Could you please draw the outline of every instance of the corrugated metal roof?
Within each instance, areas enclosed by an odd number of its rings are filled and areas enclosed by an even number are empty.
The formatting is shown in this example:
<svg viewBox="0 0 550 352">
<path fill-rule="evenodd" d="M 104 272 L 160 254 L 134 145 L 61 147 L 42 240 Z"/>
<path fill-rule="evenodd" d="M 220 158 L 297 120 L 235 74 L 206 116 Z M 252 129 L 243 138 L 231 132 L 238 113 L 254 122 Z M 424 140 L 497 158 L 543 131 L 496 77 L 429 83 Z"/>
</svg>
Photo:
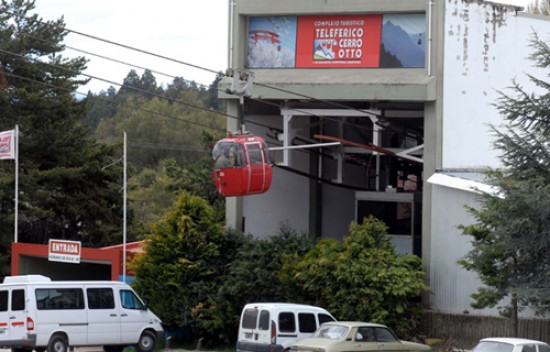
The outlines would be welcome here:
<svg viewBox="0 0 550 352">
<path fill-rule="evenodd" d="M 436 172 L 426 181 L 432 184 L 451 188 L 479 194 L 486 193 L 493 195 L 498 196 L 499 190 L 495 187 L 483 182 L 485 178 L 484 174 L 477 172 L 458 172 Z"/>
</svg>

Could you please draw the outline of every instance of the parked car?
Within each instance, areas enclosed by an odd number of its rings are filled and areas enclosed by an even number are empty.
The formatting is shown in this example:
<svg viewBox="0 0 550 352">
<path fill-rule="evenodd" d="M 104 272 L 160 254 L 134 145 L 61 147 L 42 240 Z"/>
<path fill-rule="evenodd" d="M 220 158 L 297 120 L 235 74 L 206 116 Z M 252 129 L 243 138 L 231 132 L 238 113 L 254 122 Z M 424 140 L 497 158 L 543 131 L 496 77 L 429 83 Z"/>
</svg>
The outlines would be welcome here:
<svg viewBox="0 0 550 352">
<path fill-rule="evenodd" d="M 238 339 L 236 348 L 237 352 L 280 352 L 287 351 L 289 346 L 293 343 L 297 341 L 311 336 L 323 323 L 336 320 L 328 311 L 322 308 L 308 305 L 288 303 L 248 303 L 243 309 L 239 326 Z"/>
<path fill-rule="evenodd" d="M 75 347 L 96 346 L 102 345 L 105 352 L 121 352 L 129 345 L 134 345 L 137 352 L 154 352 L 158 340 L 164 339 L 164 330 L 158 317 L 150 310 L 127 283 L 111 281 L 53 281 L 48 277 L 39 275 L 6 276 L 0 286 L 0 348 L 9 348 L 13 351 L 24 352 L 38 351 L 57 352 L 67 352 Z"/>
<path fill-rule="evenodd" d="M 486 338 L 479 341 L 477 345 L 473 348 L 471 352 L 550 352 L 550 346 L 545 342 L 527 339 L 515 338 Z"/>
<path fill-rule="evenodd" d="M 290 348 L 290 352 L 333 352 L 398 351 L 430 351 L 431 347 L 424 344 L 399 340 L 388 327 L 383 325 L 365 322 L 329 322 L 323 324 L 311 337 L 294 343 Z"/>
</svg>

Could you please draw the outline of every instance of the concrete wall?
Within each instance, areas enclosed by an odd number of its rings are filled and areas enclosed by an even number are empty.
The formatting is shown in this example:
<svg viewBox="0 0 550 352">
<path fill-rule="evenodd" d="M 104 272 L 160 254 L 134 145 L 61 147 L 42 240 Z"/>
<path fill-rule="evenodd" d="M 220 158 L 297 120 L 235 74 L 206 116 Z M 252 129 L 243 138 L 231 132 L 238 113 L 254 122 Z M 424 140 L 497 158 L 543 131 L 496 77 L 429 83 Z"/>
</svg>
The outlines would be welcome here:
<svg viewBox="0 0 550 352">
<path fill-rule="evenodd" d="M 435 78 L 427 75 L 427 68 L 391 69 L 280 69 L 254 69 L 255 81 L 278 89 L 273 89 L 257 84 L 252 87 L 252 96 L 277 102 L 283 107 L 286 100 L 297 100 L 299 96 L 287 92 L 297 92 L 306 96 L 337 101 L 385 101 L 414 102 L 434 101 L 436 96 Z M 343 236 L 355 214 L 354 209 L 355 200 L 353 191 L 325 185 L 321 194 L 312 195 L 310 191 L 313 187 L 310 180 L 276 168 L 271 189 L 267 194 L 227 200 L 227 222 L 230 227 L 239 228 L 244 218 L 244 231 L 263 238 L 274 233 L 280 223 L 288 221 L 294 229 L 339 238 Z M 318 15 L 402 13 L 423 13 L 428 11 L 428 3 L 424 0 L 402 0 L 389 2 L 382 0 L 310 0 L 292 1 L 238 0 L 234 2 L 231 24 L 230 67 L 244 68 L 246 55 L 247 35 L 247 21 L 250 16 Z M 322 196 L 322 207 L 320 215 L 320 229 L 312 229 L 312 203 L 310 199 L 314 196 Z M 231 79 L 225 79 L 221 84 L 222 91 L 219 96 L 228 100 L 228 114 L 237 112 L 238 102 L 236 96 L 224 93 L 225 88 L 230 87 Z M 298 156 L 291 166 L 309 172 L 310 161 Z M 271 123 L 275 116 L 257 117 Z M 234 126 L 234 122 L 228 120 L 228 129 Z M 434 154 L 432 147 L 426 154 Z"/>
</svg>

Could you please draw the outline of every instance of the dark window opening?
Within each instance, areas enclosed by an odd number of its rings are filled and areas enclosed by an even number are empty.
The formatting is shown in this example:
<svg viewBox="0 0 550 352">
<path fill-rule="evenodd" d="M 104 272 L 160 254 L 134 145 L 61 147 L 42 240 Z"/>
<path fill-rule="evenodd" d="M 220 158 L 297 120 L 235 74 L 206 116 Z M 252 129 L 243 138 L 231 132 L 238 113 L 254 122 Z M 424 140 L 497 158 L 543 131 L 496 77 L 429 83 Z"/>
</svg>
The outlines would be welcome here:
<svg viewBox="0 0 550 352">
<path fill-rule="evenodd" d="M 270 313 L 266 310 L 262 310 L 260 314 L 259 327 L 260 330 L 269 330 Z"/>
<path fill-rule="evenodd" d="M 90 309 L 112 309 L 115 307 L 113 290 L 110 288 L 88 288 L 87 293 L 88 305 Z"/>
<path fill-rule="evenodd" d="M 279 328 L 280 332 L 295 332 L 296 330 L 296 324 L 295 320 L 294 313 L 290 312 L 283 312 L 279 314 Z"/>
<path fill-rule="evenodd" d="M 298 316 L 299 327 L 299 331 L 303 333 L 311 333 L 315 331 L 317 329 L 315 315 L 312 313 L 299 313 Z"/>
<path fill-rule="evenodd" d="M 246 329 L 256 329 L 257 324 L 258 310 L 254 309 L 248 309 L 244 311 L 242 321 L 242 327 Z"/>
</svg>

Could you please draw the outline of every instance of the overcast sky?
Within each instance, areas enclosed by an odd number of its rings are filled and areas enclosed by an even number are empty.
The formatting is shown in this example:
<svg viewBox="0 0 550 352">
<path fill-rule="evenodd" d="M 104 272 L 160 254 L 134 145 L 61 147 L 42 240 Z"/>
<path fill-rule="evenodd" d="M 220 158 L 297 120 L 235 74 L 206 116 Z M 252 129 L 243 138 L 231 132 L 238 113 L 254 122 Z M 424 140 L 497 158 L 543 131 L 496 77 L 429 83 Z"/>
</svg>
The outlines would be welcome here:
<svg viewBox="0 0 550 352">
<path fill-rule="evenodd" d="M 229 0 L 153 0 L 36 0 L 36 11 L 44 20 L 54 20 L 64 16 L 67 29 L 79 32 L 166 57 L 178 61 L 216 71 L 223 71 L 227 68 L 228 18 Z M 78 34 L 70 33 L 65 40 L 66 45 L 77 49 L 150 69 L 157 79 L 158 84 L 172 82 L 174 76 L 182 77 L 187 80 L 194 80 L 199 84 L 210 85 L 215 78 L 215 74 L 198 68 L 126 49 Z M 89 90 L 95 93 L 106 89 L 112 84 L 117 90 L 119 86 L 110 82 L 121 84 L 132 67 L 126 64 L 117 63 L 88 54 L 68 49 L 66 56 L 85 56 L 91 59 L 85 73 L 98 79 L 92 79 L 90 83 L 79 91 L 85 93 Z M 522 6 L 526 6 L 529 0 L 493 0 L 499 2 Z M 136 69 L 139 75 L 143 74 L 143 69 Z M 168 77 L 155 72 L 168 73 Z"/>
<path fill-rule="evenodd" d="M 228 0 L 202 0 L 198 1 L 180 0 L 156 0 L 152 1 L 136 0 L 36 0 L 35 11 L 45 20 L 54 20 L 63 16 L 68 29 L 142 50 L 214 71 L 225 71 L 227 64 L 227 46 Z M 66 37 L 65 44 L 71 47 L 150 69 L 157 79 L 157 83 L 171 82 L 174 78 L 157 74 L 156 71 L 209 85 L 215 78 L 215 73 L 134 51 L 76 34 L 71 33 Z M 86 74 L 120 84 L 133 67 L 68 49 L 66 56 L 85 56 L 91 58 Z M 118 89 L 117 85 L 93 78 L 89 85 L 79 91 L 91 90 L 96 93 L 112 85 Z M 143 69 L 136 69 L 139 75 L 143 74 Z"/>
</svg>

